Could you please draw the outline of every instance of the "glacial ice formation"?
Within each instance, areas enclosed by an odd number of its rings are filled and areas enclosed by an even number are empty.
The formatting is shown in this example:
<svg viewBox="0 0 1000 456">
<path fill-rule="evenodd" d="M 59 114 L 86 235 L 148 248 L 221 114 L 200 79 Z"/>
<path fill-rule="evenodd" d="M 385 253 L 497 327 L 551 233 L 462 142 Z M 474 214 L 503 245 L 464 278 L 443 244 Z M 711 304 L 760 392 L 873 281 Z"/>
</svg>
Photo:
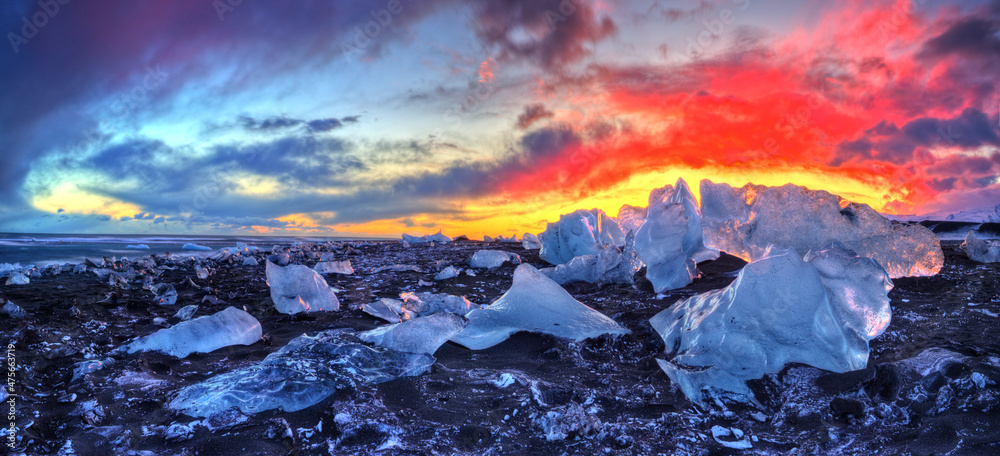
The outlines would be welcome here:
<svg viewBox="0 0 1000 456">
<path fill-rule="evenodd" d="M 541 269 L 540 272 L 544 274 L 557 283 L 561 285 L 576 281 L 592 283 L 614 283 L 631 284 L 635 273 L 642 267 L 642 263 L 639 259 L 634 248 L 634 233 L 630 231 L 625 240 L 625 245 L 621 248 L 611 245 L 605 245 L 597 255 L 586 255 L 575 257 L 566 263 L 553 267 Z"/>
<path fill-rule="evenodd" d="M 358 338 L 366 342 L 372 343 L 378 346 L 406 353 L 423 353 L 431 355 L 442 345 L 465 328 L 468 324 L 468 320 L 463 316 L 445 312 L 441 312 L 396 323 L 379 327 L 369 331 L 358 333 Z"/>
<path fill-rule="evenodd" d="M 716 184 L 704 179 L 701 183 L 702 222 L 706 243 L 710 246 L 749 261 L 762 258 L 769 245 L 794 248 L 801 256 L 811 249 L 821 248 L 837 241 L 862 256 L 872 258 L 885 268 L 892 278 L 911 276 L 931 276 L 940 272 L 944 259 L 939 240 L 930 229 L 918 224 L 908 224 L 890 221 L 865 204 L 852 203 L 828 192 L 809 190 L 803 187 L 790 184 L 779 187 L 771 187 L 749 184 L 737 189 L 725 184 Z"/>
<path fill-rule="evenodd" d="M 670 360 L 658 360 L 660 366 L 689 399 L 699 403 L 714 396 L 743 402 L 755 400 L 745 381 L 780 371 L 786 364 L 796 362 L 835 372 L 843 372 L 865 368 L 869 354 L 868 341 L 882 333 L 888 325 L 891 317 L 888 294 L 893 285 L 884 269 L 874 261 L 835 244 L 823 250 L 811 251 L 804 259 L 791 249 L 774 248 L 763 258 L 748 264 L 729 286 L 682 300 L 651 318 L 650 323 L 664 340 Z"/>
<path fill-rule="evenodd" d="M 486 308 L 473 310 L 466 315 L 470 322 L 468 327 L 450 340 L 474 350 L 489 348 L 502 342 L 518 331 L 538 332 L 576 340 L 580 340 L 604 334 L 624 334 L 630 332 L 608 317 L 576 300 L 560 286 L 526 262 L 515 269 L 511 288 L 495 302 Z"/>
<path fill-rule="evenodd" d="M 506 262 L 510 262 L 514 264 L 520 264 L 521 260 L 520 256 L 516 254 L 504 251 L 492 250 L 477 250 L 469 260 L 469 266 L 475 268 L 494 269 L 501 266 Z"/>
<path fill-rule="evenodd" d="M 381 347 L 364 344 L 348 329 L 335 329 L 299 336 L 257 364 L 219 375 L 202 382 L 185 387 L 167 406 L 173 410 L 197 417 L 206 417 L 236 407 L 244 414 L 253 414 L 272 409 L 280 409 L 290 413 L 319 403 L 338 390 L 365 384 L 379 383 L 407 376 L 416 376 L 426 371 L 436 360 L 432 355 L 405 353 Z"/>
<path fill-rule="evenodd" d="M 350 260 L 345 260 L 341 261 L 318 262 L 313 269 L 322 274 L 339 274 L 350 275 L 354 273 L 354 270 L 351 264 Z"/>
<path fill-rule="evenodd" d="M 266 276 L 272 300 L 279 313 L 294 314 L 301 312 L 334 311 L 339 310 L 340 306 L 338 298 L 322 276 L 315 271 L 305 266 L 299 265 L 279 266 L 269 261 L 266 265 Z"/>
<path fill-rule="evenodd" d="M 536 250 L 542 248 L 542 244 L 538 237 L 531 233 L 525 233 L 522 237 L 522 245 L 524 249 L 529 250 Z"/>
<path fill-rule="evenodd" d="M 402 234 L 402 240 L 410 244 L 420 244 L 432 242 L 445 244 L 453 241 L 450 237 L 443 235 L 439 229 L 439 232 L 433 235 L 415 236 L 407 234 Z"/>
<path fill-rule="evenodd" d="M 227 308 L 210 316 L 205 316 L 181 322 L 173 326 L 140 338 L 122 347 L 122 352 L 131 353 L 142 351 L 154 351 L 174 356 L 182 359 L 193 353 L 207 353 L 232 345 L 251 345 L 261 339 L 262 335 L 261 325 L 253 316 L 242 310 L 231 307 Z"/>
<path fill-rule="evenodd" d="M 622 231 L 627 234 L 629 232 L 636 232 L 643 223 L 647 216 L 647 208 L 634 206 L 626 204 L 620 208 L 616 219 Z"/>
<path fill-rule="evenodd" d="M 647 265 L 646 276 L 657 293 L 682 287 L 690 283 L 699 276 L 697 265 L 699 261 L 717 258 L 720 252 L 704 247 L 701 223 L 701 215 L 694 197 L 683 179 L 678 179 L 675 186 L 666 186 L 652 191 L 649 196 L 649 203 L 645 220 L 635 234 L 635 249 L 640 260 Z"/>
<path fill-rule="evenodd" d="M 199 245 L 192 243 L 187 243 L 182 246 L 183 251 L 184 250 L 203 251 L 210 251 L 213 249 L 212 248 L 205 246 Z"/>
<path fill-rule="evenodd" d="M 995 263 L 1000 262 L 1000 240 L 978 238 L 974 230 L 970 230 L 960 247 L 967 255 L 971 260 L 983 263 Z"/>
<path fill-rule="evenodd" d="M 572 213 L 562 215 L 557 223 L 549 223 L 539 238 L 542 244 L 540 255 L 541 259 L 554 265 L 563 264 L 578 256 L 589 255 L 597 255 L 601 248 L 606 245 L 622 246 L 624 239 L 624 234 L 614 219 L 606 215 L 601 209 L 579 210 Z"/>
</svg>

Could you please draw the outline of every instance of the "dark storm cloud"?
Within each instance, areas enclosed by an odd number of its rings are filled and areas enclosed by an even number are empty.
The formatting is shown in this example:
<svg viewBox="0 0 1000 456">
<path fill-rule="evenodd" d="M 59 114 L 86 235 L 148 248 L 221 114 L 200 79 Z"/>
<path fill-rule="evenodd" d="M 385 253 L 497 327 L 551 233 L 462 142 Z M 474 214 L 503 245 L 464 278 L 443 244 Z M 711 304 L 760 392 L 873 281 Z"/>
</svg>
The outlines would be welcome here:
<svg viewBox="0 0 1000 456">
<path fill-rule="evenodd" d="M 537 121 L 541 120 L 545 118 L 550 118 L 554 116 L 553 112 L 547 110 L 543 104 L 531 104 L 526 106 L 523 112 L 519 114 L 516 123 L 517 127 L 523 130 L 528 128 Z"/>
<path fill-rule="evenodd" d="M 981 56 L 996 58 L 1000 53 L 1000 22 L 995 18 L 970 17 L 961 20 L 953 24 L 944 32 L 926 42 L 920 51 L 923 56 L 938 56 L 946 54 L 957 54 L 969 56 Z"/>
</svg>

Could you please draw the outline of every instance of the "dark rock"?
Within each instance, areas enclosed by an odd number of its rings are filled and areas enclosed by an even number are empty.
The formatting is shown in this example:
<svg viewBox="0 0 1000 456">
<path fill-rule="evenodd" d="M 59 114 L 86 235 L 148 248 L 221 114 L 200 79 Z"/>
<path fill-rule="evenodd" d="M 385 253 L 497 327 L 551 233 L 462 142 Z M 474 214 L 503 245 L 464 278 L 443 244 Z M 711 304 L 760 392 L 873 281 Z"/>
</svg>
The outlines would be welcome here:
<svg viewBox="0 0 1000 456">
<path fill-rule="evenodd" d="M 831 413 L 834 419 L 840 421 L 846 421 L 850 418 L 858 419 L 864 416 L 866 407 L 864 403 L 857 399 L 851 398 L 835 397 L 830 404 Z"/>
</svg>

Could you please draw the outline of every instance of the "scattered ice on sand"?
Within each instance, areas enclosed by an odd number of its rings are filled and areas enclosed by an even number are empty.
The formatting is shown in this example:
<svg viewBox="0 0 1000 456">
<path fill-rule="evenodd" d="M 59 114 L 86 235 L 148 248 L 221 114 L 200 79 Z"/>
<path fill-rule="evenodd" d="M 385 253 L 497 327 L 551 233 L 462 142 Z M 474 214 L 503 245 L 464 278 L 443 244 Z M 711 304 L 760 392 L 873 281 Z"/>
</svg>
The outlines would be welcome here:
<svg viewBox="0 0 1000 456">
<path fill-rule="evenodd" d="M 319 273 L 305 266 L 299 265 L 279 266 L 269 261 L 266 265 L 266 271 L 267 283 L 270 287 L 270 294 L 277 310 L 282 313 L 293 314 L 304 312 L 331 311 L 339 310 L 340 306 L 339 301 L 333 290 Z"/>
<path fill-rule="evenodd" d="M 624 334 L 629 332 L 613 320 L 576 300 L 560 286 L 529 264 L 522 264 L 515 269 L 512 287 L 495 302 L 485 309 L 476 309 L 466 315 L 471 324 L 451 340 L 472 349 L 484 349 L 502 342 L 518 331 L 539 332 L 576 340 L 580 340 L 604 334 Z"/>
<path fill-rule="evenodd" d="M 122 347 L 126 353 L 134 353 L 140 351 L 155 351 L 181 358 L 186 357 L 192 353 L 208 353 L 230 345 L 250 345 L 260 340 L 262 336 L 261 325 L 255 318 L 246 312 L 233 307 L 229 307 L 213 315 L 201 317 L 179 323 L 171 327 L 140 338 Z"/>
</svg>

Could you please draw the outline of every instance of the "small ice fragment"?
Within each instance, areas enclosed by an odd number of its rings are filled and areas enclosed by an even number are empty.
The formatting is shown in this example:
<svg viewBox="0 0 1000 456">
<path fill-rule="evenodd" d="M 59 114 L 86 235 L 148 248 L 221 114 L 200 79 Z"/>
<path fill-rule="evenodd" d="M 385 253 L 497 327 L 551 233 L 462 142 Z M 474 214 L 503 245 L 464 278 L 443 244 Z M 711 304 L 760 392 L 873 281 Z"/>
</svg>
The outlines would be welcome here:
<svg viewBox="0 0 1000 456">
<path fill-rule="evenodd" d="M 424 271 L 420 267 L 415 265 L 399 264 L 394 264 L 377 268 L 372 271 L 373 274 L 378 273 L 389 271 L 390 272 L 414 272 L 421 273 Z"/>
<path fill-rule="evenodd" d="M 748 438 L 746 438 L 741 430 L 734 428 L 728 428 L 716 425 L 711 430 L 713 438 L 716 442 L 725 447 L 733 449 L 752 449 L 752 444 Z"/>
<path fill-rule="evenodd" d="M 145 244 L 138 244 L 136 245 L 128 245 L 127 244 L 126 249 L 139 250 L 148 250 L 149 246 Z"/>
<path fill-rule="evenodd" d="M 493 238 L 492 237 L 488 235 L 484 235 L 483 243 L 490 243 L 495 242 Z"/>
<path fill-rule="evenodd" d="M 312 268 L 321 274 L 339 274 L 350 275 L 354 273 L 354 270 L 349 259 L 343 261 L 333 261 L 319 262 Z"/>
<path fill-rule="evenodd" d="M 445 280 L 453 278 L 459 276 L 459 271 L 452 266 L 448 266 L 440 271 L 435 275 L 434 280 Z"/>
<path fill-rule="evenodd" d="M 524 249 L 529 250 L 537 250 L 542 248 L 542 244 L 538 237 L 531 233 L 525 233 L 522 237 L 522 245 Z"/>
<path fill-rule="evenodd" d="M 468 320 L 460 315 L 442 312 L 423 317 L 416 318 L 398 323 L 379 327 L 372 330 L 359 333 L 358 338 L 364 341 L 386 348 L 408 353 L 425 353 L 431 355 L 442 345 L 465 328 L 468 324 Z"/>
<path fill-rule="evenodd" d="M 445 244 L 451 242 L 451 238 L 446 236 L 439 230 L 438 234 L 421 236 L 415 236 L 407 234 L 403 234 L 402 237 L 403 242 L 410 244 L 421 244 L 433 242 Z"/>
<path fill-rule="evenodd" d="M 21 271 L 12 271 L 7 278 L 6 285 L 27 285 L 30 281 L 28 276 Z"/>
<path fill-rule="evenodd" d="M 604 334 L 625 334 L 629 332 L 613 320 L 576 300 L 559 285 L 528 264 L 522 264 L 515 269 L 512 287 L 488 308 L 473 310 L 466 315 L 471 324 L 451 340 L 472 349 L 484 349 L 502 342 L 518 331 L 539 332 L 576 340 L 580 340 Z"/>
<path fill-rule="evenodd" d="M 403 302 L 399 300 L 388 298 L 382 298 L 375 302 L 362 305 L 361 310 L 368 314 L 393 323 L 398 323 L 402 321 L 403 312 L 402 307 Z"/>
<path fill-rule="evenodd" d="M 154 303 L 161 305 L 174 305 L 177 300 L 177 292 L 172 284 L 161 283 L 152 286 L 150 290 L 154 295 Z"/>
<path fill-rule="evenodd" d="M 418 286 L 423 287 L 430 287 L 436 285 L 432 282 L 425 281 L 421 279 L 419 280 L 418 281 Z"/>
<path fill-rule="evenodd" d="M 270 287 L 271 296 L 277 310 L 282 313 L 293 314 L 301 312 L 334 311 L 339 310 L 340 306 L 338 298 L 322 276 L 315 271 L 305 266 L 299 265 L 280 266 L 268 261 L 266 267 L 267 283 Z"/>
<path fill-rule="evenodd" d="M 174 318 L 183 321 L 189 320 L 197 311 L 199 307 L 198 305 L 188 305 L 183 307 L 175 314 Z"/>
<path fill-rule="evenodd" d="M 243 266 L 257 266 L 260 264 L 259 263 L 255 257 L 249 256 L 245 258 L 244 259 L 242 263 Z"/>
<path fill-rule="evenodd" d="M 501 374 L 500 377 L 492 381 L 493 384 L 499 388 L 505 388 L 514 384 L 515 380 L 514 375 L 504 372 L 506 373 Z"/>
<path fill-rule="evenodd" d="M 995 263 L 1000 262 L 1000 240 L 978 238 L 974 230 L 970 230 L 960 247 L 972 261 L 984 263 Z"/>
<path fill-rule="evenodd" d="M 475 252 L 469 260 L 470 267 L 477 268 L 495 269 L 501 266 L 508 261 L 514 264 L 520 264 L 521 260 L 520 256 L 516 254 L 504 251 L 492 250 L 480 250 Z"/>
<path fill-rule="evenodd" d="M 196 275 L 199 279 L 203 280 L 208 278 L 210 274 L 209 273 L 208 269 L 200 266 L 196 267 L 195 268 Z"/>
<path fill-rule="evenodd" d="M 208 353 L 230 345 L 251 345 L 262 338 L 262 330 L 260 324 L 252 315 L 231 306 L 213 315 L 201 317 L 179 323 L 174 326 L 140 338 L 122 347 L 121 350 L 129 354 L 141 351 L 155 351 L 181 358 L 186 357 L 192 353 Z"/>
<path fill-rule="evenodd" d="M 7 301 L 4 305 L 1 310 L 11 318 L 14 319 L 23 319 L 27 316 L 27 312 L 23 308 L 11 301 Z"/>
<path fill-rule="evenodd" d="M 182 246 L 183 251 L 184 250 L 205 251 L 210 251 L 213 249 L 212 248 L 205 246 L 195 244 L 191 243 L 187 243 Z"/>
</svg>

